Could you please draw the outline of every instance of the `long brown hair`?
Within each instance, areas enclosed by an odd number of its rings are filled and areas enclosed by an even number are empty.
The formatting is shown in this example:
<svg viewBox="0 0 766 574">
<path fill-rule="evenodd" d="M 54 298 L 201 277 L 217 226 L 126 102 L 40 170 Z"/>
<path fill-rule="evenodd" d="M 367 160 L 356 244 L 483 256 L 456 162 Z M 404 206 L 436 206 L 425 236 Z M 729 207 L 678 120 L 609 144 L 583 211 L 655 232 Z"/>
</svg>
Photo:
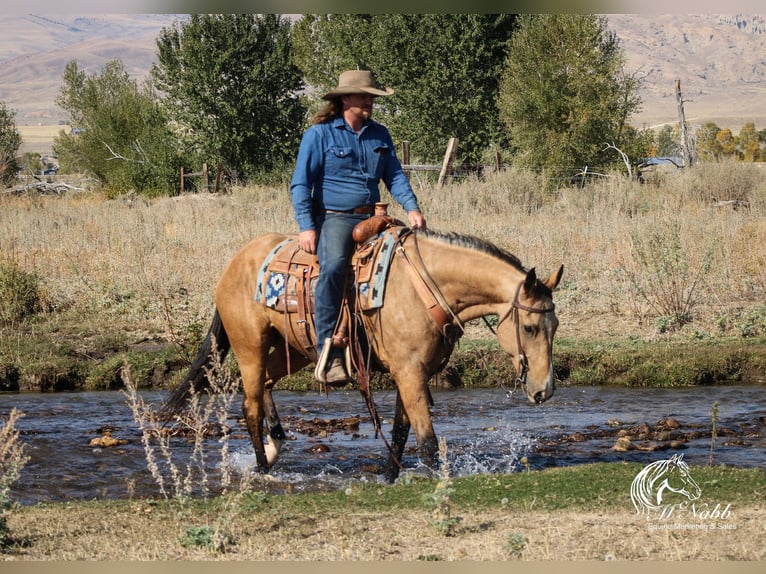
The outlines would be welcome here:
<svg viewBox="0 0 766 574">
<path fill-rule="evenodd" d="M 311 119 L 310 122 L 311 125 L 322 123 L 329 121 L 340 115 L 342 111 L 341 97 L 339 96 L 327 101 Z"/>
</svg>

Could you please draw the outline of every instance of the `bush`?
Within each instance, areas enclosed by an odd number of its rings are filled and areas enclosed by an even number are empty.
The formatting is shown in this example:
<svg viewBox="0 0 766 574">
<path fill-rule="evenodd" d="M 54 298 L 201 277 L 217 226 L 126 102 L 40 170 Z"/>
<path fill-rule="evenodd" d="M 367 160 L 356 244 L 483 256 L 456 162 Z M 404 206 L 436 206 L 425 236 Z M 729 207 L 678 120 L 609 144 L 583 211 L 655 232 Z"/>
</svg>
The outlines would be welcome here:
<svg viewBox="0 0 766 574">
<path fill-rule="evenodd" d="M 0 260 L 0 324 L 12 324 L 17 323 L 27 317 L 41 311 L 40 282 L 38 277 L 21 269 L 15 261 L 6 261 Z"/>
<path fill-rule="evenodd" d="M 0 426 L 0 551 L 4 550 L 13 545 L 14 541 L 7 523 L 8 514 L 11 507 L 10 488 L 18 480 L 22 470 L 29 459 L 24 452 L 25 445 L 19 439 L 19 432 L 16 428 L 16 422 L 24 415 L 14 408 Z"/>
</svg>

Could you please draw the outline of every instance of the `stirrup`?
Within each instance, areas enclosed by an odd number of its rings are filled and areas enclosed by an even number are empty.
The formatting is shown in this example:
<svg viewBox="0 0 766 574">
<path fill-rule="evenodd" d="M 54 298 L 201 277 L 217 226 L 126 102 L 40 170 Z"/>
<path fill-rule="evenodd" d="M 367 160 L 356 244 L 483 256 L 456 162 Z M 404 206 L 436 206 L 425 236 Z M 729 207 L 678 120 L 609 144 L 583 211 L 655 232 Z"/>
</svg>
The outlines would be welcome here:
<svg viewBox="0 0 766 574">
<path fill-rule="evenodd" d="M 331 338 L 326 338 L 323 346 L 322 351 L 317 360 L 314 372 L 315 379 L 322 383 L 326 383 L 325 372 L 327 365 L 332 344 Z"/>
<path fill-rule="evenodd" d="M 327 367 L 329 361 L 330 351 L 332 347 L 332 342 L 331 338 L 326 338 L 321 353 L 318 357 L 314 372 L 315 379 L 322 383 L 326 383 L 325 370 Z M 352 372 L 352 361 L 350 345 L 347 345 L 344 349 L 344 358 L 346 373 L 350 379 Z"/>
</svg>

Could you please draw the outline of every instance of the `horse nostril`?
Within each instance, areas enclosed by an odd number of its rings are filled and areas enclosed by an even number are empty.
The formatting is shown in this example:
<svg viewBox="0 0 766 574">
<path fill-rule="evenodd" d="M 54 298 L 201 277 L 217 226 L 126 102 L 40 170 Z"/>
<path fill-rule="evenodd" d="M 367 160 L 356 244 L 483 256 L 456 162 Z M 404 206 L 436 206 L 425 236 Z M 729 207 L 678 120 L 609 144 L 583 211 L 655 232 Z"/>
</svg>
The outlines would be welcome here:
<svg viewBox="0 0 766 574">
<path fill-rule="evenodd" d="M 539 404 L 543 403 L 546 399 L 546 395 L 544 391 L 539 391 L 539 392 L 535 394 L 534 399 L 537 404 Z"/>
</svg>

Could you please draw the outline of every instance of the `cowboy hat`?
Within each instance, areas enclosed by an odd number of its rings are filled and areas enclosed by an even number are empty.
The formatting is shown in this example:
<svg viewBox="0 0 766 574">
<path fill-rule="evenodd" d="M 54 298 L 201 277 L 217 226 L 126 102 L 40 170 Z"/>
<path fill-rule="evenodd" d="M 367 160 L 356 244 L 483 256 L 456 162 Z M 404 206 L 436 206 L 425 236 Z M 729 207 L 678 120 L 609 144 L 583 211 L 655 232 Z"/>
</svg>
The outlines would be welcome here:
<svg viewBox="0 0 766 574">
<path fill-rule="evenodd" d="M 381 89 L 375 86 L 371 72 L 364 70 L 351 70 L 340 73 L 338 86 L 330 91 L 321 98 L 327 100 L 343 95 L 350 94 L 371 94 L 375 96 L 388 96 L 393 94 L 394 90 L 387 88 Z"/>
</svg>

